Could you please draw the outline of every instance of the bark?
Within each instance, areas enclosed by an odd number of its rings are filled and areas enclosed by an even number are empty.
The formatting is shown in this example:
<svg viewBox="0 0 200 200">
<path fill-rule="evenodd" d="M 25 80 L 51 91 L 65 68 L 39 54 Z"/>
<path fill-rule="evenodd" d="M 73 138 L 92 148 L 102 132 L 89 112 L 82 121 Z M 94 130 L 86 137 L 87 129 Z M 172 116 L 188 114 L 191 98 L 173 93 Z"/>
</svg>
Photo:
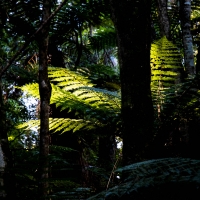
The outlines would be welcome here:
<svg viewBox="0 0 200 200">
<path fill-rule="evenodd" d="M 181 0 L 180 12 L 181 20 L 182 33 L 184 50 L 184 59 L 186 71 L 188 75 L 194 75 L 195 73 L 194 63 L 193 46 L 193 41 L 191 31 L 191 24 L 190 20 L 191 12 L 191 0 Z"/>
<path fill-rule="evenodd" d="M 13 171 L 13 161 L 12 154 L 9 147 L 8 136 L 7 137 L 6 115 L 3 97 L 2 88 L 2 82 L 0 78 L 0 131 L 1 129 L 0 134 L 0 199 L 10 199 L 15 198 L 15 181 Z"/>
<path fill-rule="evenodd" d="M 122 123 L 123 147 L 123 165 L 125 165 L 140 161 L 145 158 L 145 149 L 151 137 L 153 114 L 153 109 L 151 97 L 150 84 L 151 73 L 150 66 L 150 44 L 151 30 L 150 13 L 151 1 L 149 0 L 132 1 L 110 0 L 112 18 L 117 32 L 118 48 L 118 53 L 120 68 L 121 89 L 122 101 L 121 105 Z"/>
<path fill-rule="evenodd" d="M 48 165 L 49 165 L 48 161 L 49 149 L 49 116 L 49 106 L 51 94 L 51 86 L 48 77 L 48 61 L 47 57 L 48 53 L 48 39 L 49 29 L 50 23 L 49 23 L 45 25 L 41 31 L 39 43 L 39 81 L 40 103 L 40 161 L 39 170 L 40 174 L 39 187 L 39 198 L 42 198 L 47 199 L 48 193 L 48 173 L 49 169 Z M 47 20 L 50 15 L 50 1 L 48 0 L 43 0 L 43 17 L 42 19 L 44 23 Z"/>
<path fill-rule="evenodd" d="M 166 36 L 169 41 L 170 37 L 170 26 L 169 19 L 167 11 L 167 0 L 157 0 L 158 2 L 158 11 L 159 15 L 160 29 L 161 37 Z"/>
</svg>

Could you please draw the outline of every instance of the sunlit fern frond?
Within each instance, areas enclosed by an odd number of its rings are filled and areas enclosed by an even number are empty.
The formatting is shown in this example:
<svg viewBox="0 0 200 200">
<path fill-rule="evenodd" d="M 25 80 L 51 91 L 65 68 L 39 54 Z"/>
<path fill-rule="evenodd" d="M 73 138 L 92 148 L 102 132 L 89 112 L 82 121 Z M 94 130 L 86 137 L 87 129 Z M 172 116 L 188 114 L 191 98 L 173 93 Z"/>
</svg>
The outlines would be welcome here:
<svg viewBox="0 0 200 200">
<path fill-rule="evenodd" d="M 57 86 L 52 84 L 52 94 L 50 103 L 56 105 L 56 107 L 60 107 L 61 111 L 67 109 L 69 109 L 69 111 L 73 110 L 80 111 L 84 112 L 85 109 L 87 109 L 87 105 L 85 105 L 85 103 L 79 99 L 72 93 L 68 91 L 66 91 Z"/>
<path fill-rule="evenodd" d="M 50 118 L 49 125 L 50 123 L 50 130 L 52 130 L 54 132 L 61 132 L 61 134 L 72 130 L 74 132 L 76 132 L 82 130 L 89 130 L 94 129 L 99 125 L 97 121 L 96 124 L 94 122 L 88 121 L 82 119 L 78 119 L 62 118 L 53 118 L 55 119 Z"/>
<path fill-rule="evenodd" d="M 66 91 L 57 86 L 51 83 L 52 87 L 52 94 L 50 104 L 54 104 L 62 110 L 77 111 L 81 113 L 88 114 L 98 114 L 98 112 L 105 115 L 109 113 L 113 115 L 118 114 L 119 114 L 120 110 L 120 95 L 115 92 L 111 92 L 107 90 L 99 89 L 91 87 L 82 87 L 72 92 Z M 30 95 L 35 96 L 33 97 L 39 98 L 39 91 L 38 84 L 34 83 L 36 84 L 29 84 L 21 87 L 21 89 Z"/>
<path fill-rule="evenodd" d="M 38 130 L 38 129 L 40 125 L 40 124 L 39 120 L 30 120 L 26 122 L 24 122 L 16 126 L 16 128 L 21 129 L 27 130 L 34 129 Z"/>
<path fill-rule="evenodd" d="M 94 122 L 90 121 L 81 119 L 60 118 L 49 118 L 49 130 L 53 132 L 59 132 L 62 134 L 66 132 L 71 131 L 75 132 L 85 130 L 91 130 L 97 128 L 95 127 L 104 126 L 99 122 L 98 121 Z M 23 123 L 17 126 L 18 129 L 22 129 L 29 130 L 30 128 L 33 129 L 33 128 L 39 130 L 40 128 L 40 120 L 30 120 L 28 121 Z"/>
<path fill-rule="evenodd" d="M 176 82 L 179 82 L 179 70 L 182 66 L 181 65 L 181 55 L 178 49 L 172 42 L 168 41 L 166 37 L 164 37 L 159 40 L 154 42 L 151 47 L 151 66 L 152 78 L 151 85 L 153 101 L 157 104 L 164 104 L 164 102 L 168 101 L 168 96 L 170 98 L 170 94 L 169 96 L 166 95 L 173 93 L 175 97 L 175 87 L 173 92 L 171 87 L 175 85 Z M 170 90 L 170 93 L 168 93 L 168 90 Z"/>
<path fill-rule="evenodd" d="M 32 83 L 24 85 L 22 87 L 18 87 L 23 91 L 27 93 L 27 94 L 32 96 L 38 99 L 40 98 L 39 89 L 38 83 Z"/>
<path fill-rule="evenodd" d="M 93 129 L 96 127 L 103 126 L 107 123 L 108 119 L 114 120 L 119 118 L 121 105 L 120 100 L 120 94 L 116 92 L 92 87 L 90 80 L 76 72 L 72 72 L 68 70 L 51 68 L 50 72 L 50 78 L 55 84 L 51 83 L 52 88 L 52 92 L 50 104 L 55 104 L 61 111 L 65 110 L 69 112 L 73 111 L 74 113 L 78 113 L 77 119 L 62 118 L 60 119 L 50 119 L 50 130 L 62 132 L 70 131 L 71 130 L 76 131 L 86 129 L 88 130 Z M 33 84 L 29 84 L 21 87 L 22 90 L 31 95 L 39 99 L 39 88 L 38 84 Z M 31 122 L 24 123 L 20 128 L 39 128 L 39 121 L 38 123 L 30 121 Z M 73 87 L 70 86 L 73 85 Z"/>
<path fill-rule="evenodd" d="M 93 85 L 90 80 L 86 77 L 84 77 L 81 75 L 75 72 L 68 70 L 70 69 L 59 68 L 55 68 L 51 67 L 50 69 L 49 67 L 49 77 L 51 80 L 51 82 L 56 82 L 58 87 L 59 86 L 61 87 L 65 90 L 68 91 L 82 87 L 87 86 L 92 87 Z"/>
<path fill-rule="evenodd" d="M 78 96 L 78 98 L 79 98 L 86 101 L 86 102 L 91 103 L 91 105 L 96 107 L 97 108 L 103 109 L 103 108 L 107 109 L 107 111 L 111 110 L 115 110 L 116 112 L 120 112 L 121 105 L 121 101 L 120 96 L 118 92 L 114 92 L 106 90 L 107 89 L 102 89 L 91 87 L 85 87 L 80 90 L 76 92 L 73 92 L 76 94 L 80 92 L 85 92 Z M 97 102 L 94 101 L 96 101 L 97 99 Z M 94 98 L 96 99 L 93 99 Z M 94 102 L 94 105 L 93 103 Z"/>
</svg>

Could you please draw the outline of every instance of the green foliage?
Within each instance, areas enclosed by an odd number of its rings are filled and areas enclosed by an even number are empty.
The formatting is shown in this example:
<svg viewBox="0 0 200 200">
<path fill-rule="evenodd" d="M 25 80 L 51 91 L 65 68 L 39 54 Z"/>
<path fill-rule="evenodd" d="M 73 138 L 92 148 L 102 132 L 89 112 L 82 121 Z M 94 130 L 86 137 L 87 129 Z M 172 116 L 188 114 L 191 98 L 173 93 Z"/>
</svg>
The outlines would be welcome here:
<svg viewBox="0 0 200 200">
<path fill-rule="evenodd" d="M 31 149 L 25 150 L 22 148 L 16 148 L 12 149 L 14 161 L 14 168 L 11 170 L 14 170 L 15 175 L 16 187 L 17 198 L 23 200 L 27 199 L 34 200 L 36 199 L 37 189 L 37 181 L 38 165 L 39 153 L 38 149 Z"/>
<path fill-rule="evenodd" d="M 49 76 L 51 80 L 52 90 L 51 104 L 55 104 L 62 111 L 66 111 L 74 114 L 72 118 L 50 118 L 50 129 L 53 132 L 65 133 L 71 131 L 77 133 L 86 133 L 92 129 L 95 134 L 103 134 L 101 130 L 111 129 L 113 134 L 121 132 L 120 119 L 120 96 L 117 90 L 112 91 L 102 88 L 94 87 L 95 79 L 99 80 L 99 77 L 104 77 L 104 70 L 98 70 L 97 65 L 95 65 L 98 73 L 92 71 L 92 67 L 84 68 L 74 71 L 62 68 L 50 68 L 49 72 Z M 153 43 L 151 51 L 152 79 L 151 85 L 153 101 L 155 106 L 162 105 L 160 112 L 160 116 L 168 117 L 161 123 L 166 124 L 175 121 L 177 116 L 183 119 L 189 114 L 193 115 L 198 106 L 198 90 L 194 89 L 196 83 L 194 77 L 188 78 L 185 82 L 181 82 L 178 76 L 181 66 L 181 55 L 175 45 L 163 38 Z M 95 199 L 102 198 L 111 199 L 124 198 L 131 194 L 133 196 L 141 193 L 137 191 L 145 191 L 144 187 L 152 188 L 169 183 L 174 182 L 182 183 L 191 181 L 195 182 L 198 177 L 194 174 L 195 164 L 200 165 L 196 160 L 192 165 L 192 172 L 189 171 L 189 159 L 182 160 L 164 159 L 162 160 L 147 161 L 137 165 L 139 168 L 128 166 L 117 171 L 116 174 L 121 176 L 120 173 L 125 174 L 126 178 L 123 183 L 92 198 Z M 27 92 L 35 97 L 39 98 L 38 85 L 34 83 L 22 87 L 22 90 Z M 62 193 L 58 192 L 55 198 L 72 198 L 72 196 L 78 194 L 74 191 L 67 192 L 65 187 Z M 34 127 L 39 128 L 39 120 L 29 121 L 18 127 L 22 128 L 27 128 Z M 61 180 L 52 187 L 61 187 L 63 179 Z M 98 174 L 99 170 L 94 167 L 91 171 Z M 114 72 L 110 72 L 110 77 L 114 76 Z M 187 175 L 182 176 L 185 172 Z M 193 91 L 193 97 L 191 95 Z M 183 165 L 180 164 L 182 161 Z"/>
<path fill-rule="evenodd" d="M 120 176 L 121 172 L 123 176 L 123 181 L 118 185 L 114 187 L 100 193 L 92 197 L 88 198 L 88 200 L 97 199 L 144 199 L 148 198 L 150 194 L 149 193 L 149 188 L 151 192 L 155 191 L 154 194 L 154 199 L 156 199 L 156 193 L 159 194 L 159 189 L 161 185 L 169 183 L 170 184 L 176 183 L 177 185 L 188 182 L 188 185 L 195 183 L 194 188 L 200 184 L 200 169 L 199 171 L 200 164 L 200 160 L 194 160 L 186 158 L 163 158 L 165 159 L 151 160 L 133 164 L 116 170 L 115 173 Z"/>
<path fill-rule="evenodd" d="M 59 185 L 63 185 L 65 186 L 63 191 L 55 193 L 56 194 L 50 195 L 49 195 L 51 199 L 67 199 L 71 200 L 70 199 L 74 200 L 85 199 L 89 196 L 91 190 L 90 188 L 82 187 L 72 187 L 77 189 L 72 189 L 72 188 L 70 189 L 71 186 L 75 186 L 74 184 L 68 181 L 63 181 L 65 182 L 59 182 Z M 69 187 L 66 187 L 67 186 Z"/>
<path fill-rule="evenodd" d="M 91 80 L 93 81 L 91 82 L 95 82 L 95 80 L 103 79 L 106 80 L 107 78 L 114 79 L 119 78 L 119 73 L 120 72 L 116 71 L 109 66 L 104 65 L 100 64 L 96 64 L 94 65 L 87 65 L 86 67 L 82 67 L 78 69 L 78 73 L 79 72 L 83 75 L 87 77 Z"/>
<path fill-rule="evenodd" d="M 37 148 L 29 149 L 22 149 L 24 148 L 17 149 L 17 148 L 13 150 L 13 154 L 15 161 L 14 172 L 15 172 L 17 196 L 18 199 L 24 199 L 36 200 L 38 196 L 36 196 L 38 188 L 38 173 L 39 151 Z M 81 185 L 72 180 L 70 180 L 71 176 L 68 176 L 68 180 L 65 178 L 53 177 L 49 178 L 49 186 L 51 191 L 50 196 L 52 196 L 52 199 L 59 199 L 62 197 L 70 197 L 75 194 L 76 189 L 77 191 L 77 195 L 86 195 L 89 191 L 82 189 L 82 192 L 78 190 Z M 51 166 L 51 174 L 54 174 L 58 172 L 62 172 L 67 171 L 71 172 L 73 167 L 72 164 L 63 159 L 63 153 L 76 151 L 70 148 L 53 145 L 50 148 L 50 154 L 48 158 Z M 53 195 L 52 193 L 53 190 Z"/>
<path fill-rule="evenodd" d="M 51 80 L 52 84 L 52 88 L 51 104 L 54 104 L 62 110 L 68 110 L 68 112 L 76 112 L 77 119 L 64 118 L 52 119 L 49 120 L 50 126 L 50 130 L 53 130 L 53 132 L 61 131 L 63 133 L 72 130 L 74 132 L 82 130 L 88 130 L 95 129 L 95 127 L 104 127 L 109 122 L 106 120 L 111 119 L 110 123 L 117 122 L 120 112 L 120 97 L 118 93 L 113 91 L 112 92 L 108 90 L 95 88 L 89 79 L 76 72 L 61 68 L 60 69 L 54 68 L 50 68 L 49 72 L 49 76 Z M 39 99 L 39 93 L 38 84 L 32 83 L 21 87 L 22 90 L 31 95 Z M 20 128 L 34 128 L 39 129 L 39 120 L 32 120 L 17 127 Z M 55 86 L 53 83 L 57 83 Z"/>
<path fill-rule="evenodd" d="M 172 42 L 168 41 L 166 37 L 164 37 L 154 42 L 151 47 L 151 67 L 152 77 L 151 86 L 152 96 L 154 103 L 155 106 L 163 104 L 168 102 L 171 97 L 172 99 L 175 95 L 175 91 L 173 86 L 175 86 L 175 83 L 180 82 L 181 60 L 181 55 L 178 49 Z"/>
<path fill-rule="evenodd" d="M 114 28 L 113 29 L 109 28 L 100 28 L 102 29 L 97 29 L 94 34 L 94 35 L 89 37 L 90 41 L 90 44 L 93 50 L 94 48 L 97 52 L 98 51 L 109 48 L 114 47 L 116 47 L 116 34 Z"/>
<path fill-rule="evenodd" d="M 87 86 L 89 87 L 94 86 L 90 83 L 92 82 L 86 78 L 88 77 L 84 77 L 75 72 L 71 71 L 67 69 L 65 69 L 59 68 L 61 69 L 55 68 L 50 68 L 49 73 L 49 78 L 50 78 L 52 82 L 58 82 L 57 85 L 58 86 L 63 87 L 64 90 L 69 91 L 78 88 Z"/>
<path fill-rule="evenodd" d="M 157 10 L 158 4 L 157 6 L 158 2 L 156 0 L 152 0 L 151 12 L 152 20 L 152 24 L 153 28 L 152 26 L 154 33 L 153 31 L 152 38 L 154 40 L 156 40 L 161 38 L 160 31 L 159 21 L 158 16 L 158 8 Z"/>
<path fill-rule="evenodd" d="M 108 180 L 108 171 L 95 167 L 98 157 L 97 153 L 90 149 L 92 145 L 97 148 L 96 138 L 105 134 L 114 134 L 119 135 L 121 131 L 120 112 L 121 103 L 119 77 L 119 73 L 115 73 L 111 57 L 117 57 L 116 36 L 113 26 L 107 15 L 108 7 L 105 2 L 96 0 L 84 1 L 77 0 L 66 4 L 56 17 L 52 20 L 50 34 L 50 42 L 62 51 L 65 56 L 65 63 L 74 70 L 74 63 L 81 51 L 81 62 L 77 71 L 72 71 L 68 69 L 50 68 L 49 72 L 52 88 L 51 104 L 56 105 L 60 112 L 65 111 L 65 116 L 58 118 L 50 118 L 50 130 L 55 133 L 78 133 L 82 141 L 87 140 L 84 144 L 86 146 L 85 151 L 87 155 L 92 154 L 88 159 L 89 164 L 95 166 L 89 170 L 98 175 L 104 176 L 104 183 Z M 152 44 L 151 55 L 152 79 L 151 85 L 153 101 L 157 115 L 155 123 L 158 128 L 168 126 L 173 129 L 173 122 L 178 121 L 177 129 L 181 128 L 182 122 L 199 118 L 199 91 L 197 85 L 197 78 L 191 77 L 184 80 L 180 78 L 182 67 L 181 59 L 180 30 L 180 18 L 177 4 L 172 6 L 168 11 L 171 24 L 172 39 L 175 43 L 170 42 L 165 38 L 160 38 L 160 29 L 158 21 L 158 13 L 155 2 L 153 0 L 152 13 L 153 24 L 155 31 L 155 36 L 153 40 L 158 39 Z M 199 171 L 199 161 L 184 159 L 171 159 L 151 160 L 118 169 L 115 173 L 121 177 L 121 172 L 125 178 L 122 183 L 94 197 L 93 199 L 104 199 L 135 198 L 142 190 L 146 194 L 144 187 L 151 188 L 158 187 L 166 183 L 179 182 L 177 183 L 199 181 L 199 176 L 193 170 Z M 41 15 L 40 2 L 32 1 L 8 1 L 2 0 L 0 4 L 5 10 L 0 13 L 10 21 L 1 19 L 0 25 L 4 24 L 1 37 L 0 62 L 5 63 L 26 39 L 37 29 Z M 37 191 L 37 176 L 38 150 L 32 145 L 30 149 L 26 150 L 27 146 L 24 141 L 31 135 L 35 135 L 29 129 L 34 128 L 39 129 L 39 120 L 30 120 L 18 126 L 21 130 L 13 130 L 9 138 L 14 147 L 25 148 L 21 150 L 14 150 L 18 193 L 19 199 L 33 199 Z M 31 95 L 39 99 L 38 83 L 30 83 L 37 80 L 37 65 L 33 70 L 28 68 L 22 68 L 24 56 L 33 52 L 37 51 L 37 43 L 33 43 L 23 54 L 18 61 L 19 65 L 13 65 L 6 76 L 19 85 L 26 83 L 21 89 Z M 89 195 L 90 189 L 82 187 L 68 175 L 69 179 L 50 179 L 50 186 L 53 192 L 51 199 L 84 199 Z M 64 155 L 75 151 L 67 147 L 57 146 L 50 146 L 51 153 L 49 157 L 52 170 L 60 170 L 62 174 L 74 167 Z M 24 121 L 24 117 L 15 121 L 20 112 L 24 112 L 20 104 L 12 100 L 8 100 L 8 124 L 12 123 L 12 128 L 19 121 Z M 194 39 L 198 42 L 198 27 L 199 15 L 198 10 L 199 0 L 191 1 L 198 8 L 193 11 Z M 53 10 L 57 4 L 54 0 Z M 18 81 L 19 76 L 22 82 Z M 174 45 L 179 44 L 179 48 Z"/>
<path fill-rule="evenodd" d="M 74 132 L 81 130 L 89 130 L 97 128 L 94 126 L 97 124 L 93 124 L 91 121 L 87 121 L 80 119 L 60 118 L 53 118 L 55 119 L 49 118 L 49 130 L 55 132 L 61 132 L 61 134 L 71 130 Z M 40 124 L 40 120 L 29 120 L 29 121 L 24 123 L 17 126 L 17 128 L 22 129 L 29 130 L 33 128 L 39 130 Z"/>
<path fill-rule="evenodd" d="M 161 82 L 163 88 L 171 85 L 175 82 L 177 75 L 177 69 L 181 67 L 181 55 L 178 49 L 172 42 L 168 41 L 166 37 L 164 37 L 159 40 L 154 42 L 151 47 L 151 57 L 152 77 L 152 84 L 157 85 L 156 82 Z"/>
</svg>

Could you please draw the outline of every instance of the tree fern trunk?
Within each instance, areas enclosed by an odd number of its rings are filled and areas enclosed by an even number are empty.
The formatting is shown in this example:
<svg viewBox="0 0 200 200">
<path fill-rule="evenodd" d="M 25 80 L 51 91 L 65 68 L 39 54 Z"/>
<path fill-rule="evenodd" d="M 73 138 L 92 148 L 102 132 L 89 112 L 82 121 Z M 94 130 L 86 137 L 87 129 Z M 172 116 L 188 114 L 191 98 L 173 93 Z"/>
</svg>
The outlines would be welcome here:
<svg viewBox="0 0 200 200">
<path fill-rule="evenodd" d="M 116 29 L 118 42 L 118 52 L 120 68 L 122 103 L 122 107 L 121 109 L 122 115 L 123 153 L 123 161 L 124 165 L 130 164 L 142 160 L 145 156 L 145 148 L 148 144 L 149 140 L 151 137 L 151 131 L 153 115 L 153 110 L 150 87 L 150 79 L 151 75 L 150 68 L 150 44 L 151 30 L 150 15 L 151 1 L 149 0 L 132 1 L 110 0 L 112 16 L 113 21 Z"/>
<path fill-rule="evenodd" d="M 190 30 L 191 26 L 190 18 L 191 12 L 191 0 L 181 0 L 180 14 L 181 18 L 182 33 L 183 39 L 184 53 L 184 57 L 185 67 L 188 75 L 193 75 L 195 74 L 194 63 L 193 46 L 193 42 L 192 35 Z"/>
<path fill-rule="evenodd" d="M 48 192 L 48 173 L 49 169 L 48 166 L 49 144 L 49 106 L 51 94 L 51 86 L 48 77 L 48 69 L 47 62 L 48 62 L 47 58 L 48 42 L 49 22 L 42 30 L 40 35 L 39 36 L 39 80 L 40 102 L 40 154 L 40 164 L 39 169 L 40 173 L 39 188 L 39 198 L 45 197 L 43 198 L 47 200 Z M 48 0 L 43 0 L 43 19 L 42 17 L 43 22 L 49 18 L 50 14 L 50 1 Z"/>
</svg>

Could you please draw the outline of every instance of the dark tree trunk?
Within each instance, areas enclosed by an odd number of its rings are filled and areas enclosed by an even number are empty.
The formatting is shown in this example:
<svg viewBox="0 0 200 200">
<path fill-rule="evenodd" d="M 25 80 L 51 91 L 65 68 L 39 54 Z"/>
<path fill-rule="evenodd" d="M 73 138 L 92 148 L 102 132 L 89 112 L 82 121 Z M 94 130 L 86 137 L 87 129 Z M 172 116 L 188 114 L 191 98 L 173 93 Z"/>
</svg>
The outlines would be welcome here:
<svg viewBox="0 0 200 200">
<path fill-rule="evenodd" d="M 77 54 L 78 52 L 77 58 L 75 62 L 75 68 L 77 68 L 80 63 L 81 59 L 83 46 L 82 35 L 82 29 L 80 26 L 80 30 L 79 28 L 78 32 L 74 33 L 76 34 L 76 42 Z M 79 41 L 79 34 L 80 36 L 80 44 Z"/>
<path fill-rule="evenodd" d="M 168 38 L 166 39 L 170 39 L 170 26 L 169 19 L 167 11 L 167 0 L 157 0 L 158 4 L 159 21 L 160 27 L 160 32 L 162 37 L 165 36 Z"/>
<path fill-rule="evenodd" d="M 191 12 L 191 0 L 181 0 L 180 9 L 181 22 L 182 32 L 183 41 L 184 51 L 184 57 L 185 67 L 188 75 L 193 75 L 195 74 L 194 63 L 193 46 L 193 41 L 191 31 L 191 24 L 190 20 Z"/>
<path fill-rule="evenodd" d="M 114 165 L 115 159 L 115 153 L 116 147 L 115 136 L 108 133 L 106 136 L 102 137 L 99 138 L 99 163 L 100 167 L 101 167 L 107 170 L 111 171 Z"/>
<path fill-rule="evenodd" d="M 39 36 L 39 81 L 40 103 L 40 157 L 39 170 L 40 174 L 39 187 L 39 198 L 43 198 L 46 199 L 48 195 L 48 173 L 49 169 L 48 165 L 49 145 L 49 106 L 51 94 L 51 86 L 48 77 L 48 62 L 47 58 L 48 44 L 49 22 L 42 30 L 40 35 Z M 42 17 L 43 22 L 49 18 L 50 14 L 50 1 L 48 0 L 43 0 L 43 19 Z"/>
<path fill-rule="evenodd" d="M 4 103 L 2 88 L 2 82 L 0 77 L 0 199 L 10 199 L 15 198 L 15 180 L 13 170 L 13 161 L 12 154 L 10 150 L 8 141 L 6 119 L 6 115 Z"/>
<path fill-rule="evenodd" d="M 123 164 L 125 165 L 140 161 L 145 158 L 145 149 L 148 145 L 149 141 L 152 136 L 152 131 L 153 109 L 151 97 L 150 82 L 151 77 L 150 62 L 150 48 L 151 26 L 150 15 L 151 1 L 149 0 L 132 1 L 110 0 L 112 17 L 117 33 L 118 45 L 118 52 L 120 69 L 122 104 L 121 113 L 122 111 L 122 119 L 123 151 Z"/>
</svg>

